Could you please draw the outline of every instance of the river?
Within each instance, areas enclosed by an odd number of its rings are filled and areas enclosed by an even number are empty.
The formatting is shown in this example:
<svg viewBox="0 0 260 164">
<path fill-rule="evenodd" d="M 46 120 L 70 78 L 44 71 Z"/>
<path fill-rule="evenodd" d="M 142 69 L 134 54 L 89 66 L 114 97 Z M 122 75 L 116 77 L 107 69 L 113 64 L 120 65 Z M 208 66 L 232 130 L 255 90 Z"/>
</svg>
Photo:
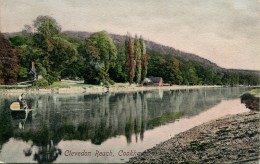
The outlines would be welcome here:
<svg viewBox="0 0 260 164">
<path fill-rule="evenodd" d="M 244 105 L 240 103 L 240 95 L 249 89 L 241 87 L 233 88 L 208 88 L 188 90 L 179 90 L 165 91 L 159 90 L 141 92 L 119 93 L 81 94 L 26 94 L 28 105 L 32 110 L 26 119 L 24 113 L 19 114 L 11 113 L 9 107 L 12 102 L 17 101 L 18 95 L 0 94 L 0 161 L 9 163 L 13 163 L 17 162 L 22 163 L 37 162 L 42 163 L 46 162 L 61 163 L 114 162 L 126 162 L 129 158 L 170 138 L 179 133 L 208 121 L 230 114 L 234 114 L 249 111 Z"/>
</svg>

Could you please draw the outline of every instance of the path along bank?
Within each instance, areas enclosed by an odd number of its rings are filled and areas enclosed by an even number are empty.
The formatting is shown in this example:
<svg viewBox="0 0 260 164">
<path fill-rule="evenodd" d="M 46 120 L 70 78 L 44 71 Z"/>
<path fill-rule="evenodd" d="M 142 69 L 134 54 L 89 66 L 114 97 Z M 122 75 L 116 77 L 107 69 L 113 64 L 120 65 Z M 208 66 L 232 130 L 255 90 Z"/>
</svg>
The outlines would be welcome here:
<svg viewBox="0 0 260 164">
<path fill-rule="evenodd" d="M 96 93 L 115 92 L 132 92 L 141 91 L 156 90 L 160 89 L 161 90 L 176 90 L 191 89 L 210 88 L 217 87 L 221 87 L 219 86 L 186 86 L 175 85 L 171 86 L 163 86 L 159 87 L 155 86 L 148 86 L 150 87 L 144 86 L 128 86 L 120 87 L 116 86 L 106 87 L 99 86 L 89 87 L 79 87 L 55 88 L 41 88 L 39 89 L 35 88 L 15 89 L 0 89 L 0 94 L 11 94 L 30 93 L 38 93 L 42 94 L 47 93 L 69 94 L 91 93 Z"/>
</svg>

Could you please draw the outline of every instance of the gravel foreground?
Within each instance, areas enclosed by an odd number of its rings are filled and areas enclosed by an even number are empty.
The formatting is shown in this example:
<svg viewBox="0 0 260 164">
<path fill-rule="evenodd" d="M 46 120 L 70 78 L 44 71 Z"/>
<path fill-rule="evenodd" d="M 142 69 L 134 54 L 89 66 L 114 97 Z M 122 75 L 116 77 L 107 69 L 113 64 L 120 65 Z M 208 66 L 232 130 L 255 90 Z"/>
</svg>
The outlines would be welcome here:
<svg viewBox="0 0 260 164">
<path fill-rule="evenodd" d="M 130 159 L 128 163 L 200 163 L 260 163 L 260 112 L 249 112 L 228 116 L 197 126 L 185 132 L 181 133 L 170 139 L 152 148 L 145 151 L 139 156 Z"/>
</svg>

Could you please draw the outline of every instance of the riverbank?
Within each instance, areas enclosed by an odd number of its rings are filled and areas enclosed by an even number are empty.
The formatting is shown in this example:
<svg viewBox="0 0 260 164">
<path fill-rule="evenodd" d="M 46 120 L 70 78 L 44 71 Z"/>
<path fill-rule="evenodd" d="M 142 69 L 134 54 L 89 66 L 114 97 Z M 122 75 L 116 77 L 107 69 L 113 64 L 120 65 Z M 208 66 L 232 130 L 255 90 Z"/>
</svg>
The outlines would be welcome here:
<svg viewBox="0 0 260 164">
<path fill-rule="evenodd" d="M 90 93 L 97 93 L 116 92 L 132 92 L 141 91 L 156 90 L 160 89 L 161 90 L 183 90 L 205 88 L 222 87 L 220 86 L 183 86 L 179 85 L 167 86 L 159 86 L 161 87 L 153 86 L 137 86 L 131 85 L 133 86 L 112 86 L 108 88 L 109 87 L 95 86 L 88 87 L 82 86 L 83 87 L 78 86 L 72 87 L 65 87 L 43 88 L 38 89 L 36 88 L 29 88 L 9 89 L 0 89 L 0 94 L 12 94 L 31 93 L 36 93 L 43 94 L 48 93 L 67 94 L 71 94 Z"/>
<path fill-rule="evenodd" d="M 185 163 L 190 162 L 206 163 L 210 162 L 217 163 L 242 163 L 246 162 L 251 163 L 258 163 L 260 156 L 260 112 L 247 112 L 245 113 L 226 116 L 222 118 L 208 122 L 193 128 L 185 132 L 181 133 L 170 139 L 152 148 L 145 151 L 139 156 L 130 159 L 129 163 Z"/>
</svg>

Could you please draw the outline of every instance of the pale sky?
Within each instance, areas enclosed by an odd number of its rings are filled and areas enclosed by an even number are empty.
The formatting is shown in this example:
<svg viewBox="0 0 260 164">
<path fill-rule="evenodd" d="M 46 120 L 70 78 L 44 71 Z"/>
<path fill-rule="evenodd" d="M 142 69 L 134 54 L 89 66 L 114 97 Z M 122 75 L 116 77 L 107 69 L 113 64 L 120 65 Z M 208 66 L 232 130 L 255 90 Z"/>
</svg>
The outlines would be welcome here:
<svg viewBox="0 0 260 164">
<path fill-rule="evenodd" d="M 104 30 L 108 32 L 123 35 L 129 32 L 134 36 L 135 34 L 142 35 L 145 39 L 176 48 L 186 52 L 190 52 L 205 58 L 225 68 L 231 68 L 260 70 L 260 0 L 0 0 L 0 32 L 14 32 L 21 31 L 26 23 L 31 25 L 38 15 L 48 15 L 53 17 L 61 26 L 63 31 L 68 30 L 94 32 Z"/>
</svg>

